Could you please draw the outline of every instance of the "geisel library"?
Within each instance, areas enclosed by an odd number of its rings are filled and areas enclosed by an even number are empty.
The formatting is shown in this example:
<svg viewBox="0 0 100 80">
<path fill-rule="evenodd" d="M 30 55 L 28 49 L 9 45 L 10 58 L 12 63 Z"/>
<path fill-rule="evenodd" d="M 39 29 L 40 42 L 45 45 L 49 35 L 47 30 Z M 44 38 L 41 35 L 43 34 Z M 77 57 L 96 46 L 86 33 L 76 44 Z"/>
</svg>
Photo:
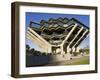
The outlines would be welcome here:
<svg viewBox="0 0 100 80">
<path fill-rule="evenodd" d="M 86 38 L 89 33 L 89 27 L 88 27 L 76 19 L 74 18 L 71 19 L 65 18 L 58 17 L 60 18 L 56 19 L 50 18 L 48 21 L 42 20 L 38 23 L 34 22 L 35 21 L 31 22 L 30 21 L 30 26 L 28 27 L 27 38 L 32 40 L 35 43 L 41 48 L 41 52 L 45 52 L 49 54 L 59 55 L 60 57 L 58 58 L 62 57 L 63 59 L 64 55 L 66 60 L 70 59 L 72 51 L 73 52 L 79 52 L 79 49 L 81 48 L 78 47 L 82 41 Z"/>
</svg>

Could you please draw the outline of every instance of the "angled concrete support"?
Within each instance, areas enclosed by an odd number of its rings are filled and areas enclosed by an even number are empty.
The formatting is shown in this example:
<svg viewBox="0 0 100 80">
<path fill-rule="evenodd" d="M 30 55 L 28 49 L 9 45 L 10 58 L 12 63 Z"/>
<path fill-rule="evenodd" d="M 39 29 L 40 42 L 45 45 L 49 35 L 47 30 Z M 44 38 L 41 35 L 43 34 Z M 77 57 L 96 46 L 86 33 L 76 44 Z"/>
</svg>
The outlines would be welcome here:
<svg viewBox="0 0 100 80">
<path fill-rule="evenodd" d="M 81 32 L 83 29 L 83 27 L 82 27 L 75 36 L 69 44 L 68 46 L 70 46 L 73 42 L 78 36 Z"/>
<path fill-rule="evenodd" d="M 86 30 L 78 41 L 75 43 L 73 47 L 75 47 L 81 40 L 84 36 L 84 34 L 85 36 L 88 31 L 89 30 Z"/>
<path fill-rule="evenodd" d="M 51 44 L 50 44 L 40 36 L 33 30 L 29 28 L 28 32 L 27 33 L 27 38 L 31 39 L 31 40 L 37 44 L 40 48 L 42 48 L 43 51 L 41 52 L 51 53 Z"/>
<path fill-rule="evenodd" d="M 68 41 L 68 39 L 77 26 L 77 24 L 75 24 L 71 31 L 70 31 L 65 39 L 62 43 L 61 45 L 63 45 L 64 44 L 67 39 Z"/>
<path fill-rule="evenodd" d="M 64 41 L 62 42 L 61 47 L 62 45 L 63 46 L 68 39 L 71 35 L 73 31 L 74 31 L 77 26 L 77 24 L 74 25 L 74 26 L 68 34 Z M 62 53 L 64 53 L 63 48 L 64 47 L 62 47 L 61 52 Z M 69 49 L 71 48 L 67 48 L 66 46 L 66 48 L 69 53 Z"/>
</svg>

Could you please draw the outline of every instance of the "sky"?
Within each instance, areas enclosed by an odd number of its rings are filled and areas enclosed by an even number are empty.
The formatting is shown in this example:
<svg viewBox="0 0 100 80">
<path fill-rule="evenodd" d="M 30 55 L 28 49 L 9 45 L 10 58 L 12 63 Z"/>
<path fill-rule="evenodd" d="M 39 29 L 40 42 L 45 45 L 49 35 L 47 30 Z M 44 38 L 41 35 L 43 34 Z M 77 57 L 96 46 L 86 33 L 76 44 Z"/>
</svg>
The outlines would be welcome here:
<svg viewBox="0 0 100 80">
<path fill-rule="evenodd" d="M 90 27 L 89 24 L 89 19 L 90 19 L 89 15 L 83 15 L 69 14 L 62 14 L 48 13 L 42 13 L 30 12 L 26 12 L 26 30 L 28 26 L 29 28 L 30 21 L 32 21 L 38 23 L 42 20 L 49 20 L 49 18 L 53 18 L 56 19 L 60 17 L 65 18 L 65 17 L 69 19 L 74 18 L 76 19 L 88 27 Z M 40 50 L 40 48 L 34 43 L 30 40 L 28 39 L 26 39 L 26 44 L 29 44 L 31 48 L 35 48 L 36 50 Z M 83 47 L 89 46 L 89 35 L 79 46 L 81 48 L 85 48 Z"/>
</svg>

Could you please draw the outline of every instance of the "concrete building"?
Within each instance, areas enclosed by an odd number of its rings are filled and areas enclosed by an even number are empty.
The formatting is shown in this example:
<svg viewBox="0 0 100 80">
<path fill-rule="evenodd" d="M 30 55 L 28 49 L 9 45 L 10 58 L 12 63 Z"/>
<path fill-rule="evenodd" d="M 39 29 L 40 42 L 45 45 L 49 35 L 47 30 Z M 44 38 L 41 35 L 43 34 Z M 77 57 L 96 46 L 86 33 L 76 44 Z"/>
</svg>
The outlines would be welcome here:
<svg viewBox="0 0 100 80">
<path fill-rule="evenodd" d="M 81 42 L 86 38 L 89 33 L 89 27 L 86 26 L 77 20 L 73 18 L 72 19 L 64 18 L 52 19 L 51 17 L 51 19 L 47 21 L 41 20 L 40 24 L 38 23 L 30 22 L 30 26 L 28 28 L 27 34 L 27 38 L 31 39 L 34 42 L 41 48 L 42 48 L 42 51 L 40 52 L 44 52 L 56 55 L 58 54 L 61 55 L 68 55 L 66 56 L 70 57 L 71 52 L 79 52 L 79 47 L 78 47 Z M 36 26 L 41 26 L 39 27 Z"/>
</svg>

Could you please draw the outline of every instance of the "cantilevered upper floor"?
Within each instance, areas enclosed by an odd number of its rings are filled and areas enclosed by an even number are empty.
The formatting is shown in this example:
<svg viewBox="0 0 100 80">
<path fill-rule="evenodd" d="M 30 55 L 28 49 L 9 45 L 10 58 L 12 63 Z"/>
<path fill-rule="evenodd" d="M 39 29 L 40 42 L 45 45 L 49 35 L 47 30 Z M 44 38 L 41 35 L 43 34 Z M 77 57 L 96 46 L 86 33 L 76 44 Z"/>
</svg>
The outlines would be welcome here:
<svg viewBox="0 0 100 80">
<path fill-rule="evenodd" d="M 50 18 L 48 21 L 42 20 L 38 23 L 36 23 L 31 21 L 30 24 L 30 28 L 33 30 L 44 39 L 52 45 L 64 45 L 64 47 L 69 46 L 70 48 L 75 47 L 77 47 L 86 37 L 89 33 L 89 27 L 88 27 L 76 19 L 74 18 L 70 19 L 66 18 L 61 18 L 61 17 L 57 19 Z"/>
</svg>

